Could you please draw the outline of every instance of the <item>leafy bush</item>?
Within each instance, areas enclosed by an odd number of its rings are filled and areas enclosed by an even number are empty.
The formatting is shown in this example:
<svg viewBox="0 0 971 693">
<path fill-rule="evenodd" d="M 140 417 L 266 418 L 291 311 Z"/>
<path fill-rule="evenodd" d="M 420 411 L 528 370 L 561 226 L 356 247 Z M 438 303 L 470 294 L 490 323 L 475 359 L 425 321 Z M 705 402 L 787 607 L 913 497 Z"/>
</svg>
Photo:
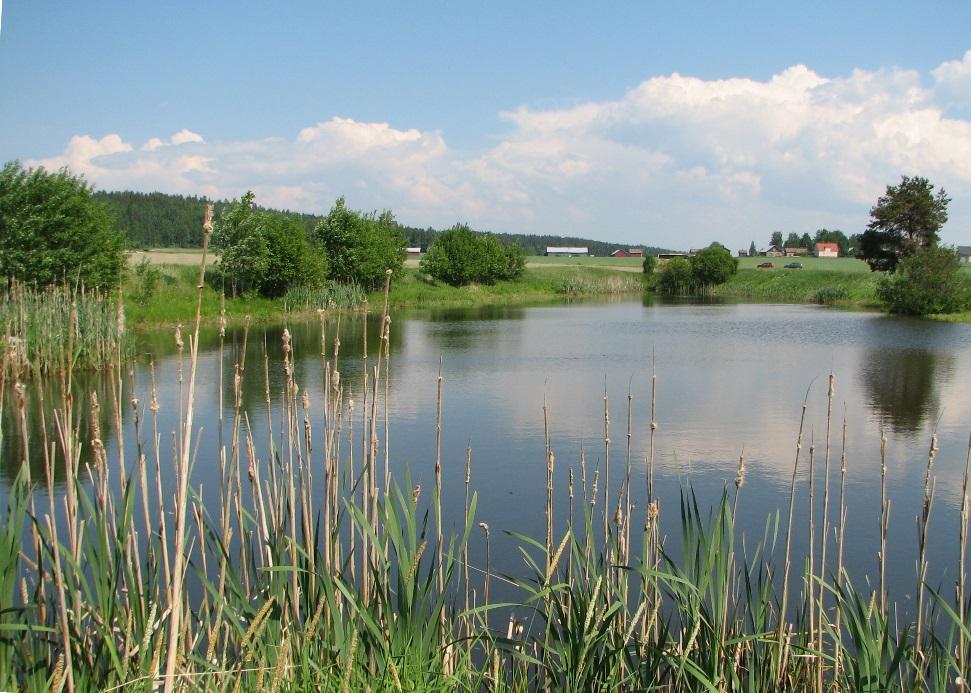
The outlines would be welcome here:
<svg viewBox="0 0 971 693">
<path fill-rule="evenodd" d="M 93 191 L 82 177 L 72 175 L 66 167 L 52 174 L 43 168 L 24 169 L 19 162 L 8 162 L 0 172 L 0 277 L 45 285 L 66 281 L 71 283 L 80 282 L 88 286 L 113 287 L 120 282 L 125 263 L 122 235 L 112 228 L 112 220 L 106 206 L 92 197 Z"/>
<path fill-rule="evenodd" d="M 657 287 L 661 293 L 669 295 L 679 295 L 695 293 L 697 286 L 691 264 L 686 258 L 673 258 L 667 262 L 658 274 Z"/>
<path fill-rule="evenodd" d="M 521 276 L 525 268 L 525 258 L 522 249 L 517 245 L 504 246 L 492 234 L 476 234 L 466 225 L 459 224 L 441 233 L 432 245 L 421 262 L 421 270 L 438 280 L 454 286 L 461 286 L 473 283 L 492 284 L 498 281 L 514 280 Z"/>
<path fill-rule="evenodd" d="M 675 258 L 667 262 L 658 274 L 656 286 L 661 293 L 672 295 L 696 294 L 710 291 L 713 286 L 723 283 L 737 273 L 738 261 L 726 248 L 714 242 L 710 247 L 700 251 L 689 259 Z"/>
<path fill-rule="evenodd" d="M 711 246 L 700 251 L 690 258 L 691 268 L 697 287 L 706 288 L 723 283 L 736 274 L 738 266 L 738 261 L 727 249 L 717 244 L 712 244 Z"/>
<path fill-rule="evenodd" d="M 344 198 L 340 197 L 325 218 L 316 225 L 312 233 L 312 239 L 326 249 L 330 264 L 330 275 L 333 280 L 344 283 L 355 283 L 367 289 L 375 289 L 384 282 L 386 270 L 399 271 L 403 264 L 405 255 L 403 238 L 391 212 L 363 214 L 346 207 Z"/>
<path fill-rule="evenodd" d="M 899 261 L 894 274 L 884 277 L 878 285 L 877 294 L 891 313 L 913 315 L 959 312 L 971 305 L 971 287 L 961 272 L 960 260 L 954 250 L 944 247 L 926 247 Z"/>
<path fill-rule="evenodd" d="M 646 254 L 643 261 L 642 265 L 643 273 L 649 276 L 653 274 L 656 268 L 657 264 L 657 257 L 651 254 Z"/>
<path fill-rule="evenodd" d="M 134 265 L 132 269 L 133 290 L 131 292 L 132 299 L 139 305 L 146 305 L 155 296 L 159 282 L 162 276 L 162 272 L 146 258 L 142 258 L 139 262 Z"/>
<path fill-rule="evenodd" d="M 235 201 L 216 218 L 212 243 L 221 254 L 217 272 L 230 286 L 232 294 L 254 291 L 264 296 L 273 297 L 283 295 L 290 287 L 300 285 L 316 286 L 321 284 L 327 276 L 327 258 L 308 241 L 305 227 L 298 217 L 256 209 L 254 202 L 254 194 L 248 191 L 239 201 Z"/>
</svg>

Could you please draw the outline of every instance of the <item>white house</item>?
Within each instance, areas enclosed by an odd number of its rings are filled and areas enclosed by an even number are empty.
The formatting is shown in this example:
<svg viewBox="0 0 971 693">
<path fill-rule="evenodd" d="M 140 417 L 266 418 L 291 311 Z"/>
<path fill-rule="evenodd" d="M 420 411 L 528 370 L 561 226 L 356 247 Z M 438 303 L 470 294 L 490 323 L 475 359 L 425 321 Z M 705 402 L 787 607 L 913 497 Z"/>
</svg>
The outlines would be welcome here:
<svg viewBox="0 0 971 693">
<path fill-rule="evenodd" d="M 815 256 L 822 258 L 835 258 L 839 257 L 839 247 L 838 243 L 826 242 L 817 242 L 815 245 Z"/>
</svg>

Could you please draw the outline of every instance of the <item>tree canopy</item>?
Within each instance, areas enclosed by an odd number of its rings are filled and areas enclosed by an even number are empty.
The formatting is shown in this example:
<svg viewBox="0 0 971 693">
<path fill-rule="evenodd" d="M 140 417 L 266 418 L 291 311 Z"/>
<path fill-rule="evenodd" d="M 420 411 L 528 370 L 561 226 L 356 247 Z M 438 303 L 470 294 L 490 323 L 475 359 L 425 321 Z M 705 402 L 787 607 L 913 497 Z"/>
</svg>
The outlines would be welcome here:
<svg viewBox="0 0 971 693">
<path fill-rule="evenodd" d="M 939 230 L 947 220 L 947 206 L 950 201 L 943 188 L 934 193 L 934 186 L 925 178 L 903 176 L 900 185 L 888 186 L 884 195 L 880 196 L 875 206 L 870 210 L 870 221 L 860 239 L 857 257 L 866 261 L 873 271 L 894 271 L 901 258 L 912 255 L 921 248 L 935 246 L 939 238 Z"/>
<path fill-rule="evenodd" d="M 525 270 L 525 259 L 522 249 L 517 245 L 503 246 L 494 235 L 486 233 L 475 233 L 466 224 L 457 224 L 439 235 L 421 261 L 421 270 L 436 279 L 454 286 L 460 286 L 472 283 L 492 284 L 497 281 L 517 279 Z"/>
<path fill-rule="evenodd" d="M 93 190 L 82 177 L 73 175 L 65 168 L 51 173 L 42 167 L 26 169 L 17 161 L 5 164 L 0 174 L 0 278 L 46 284 L 63 281 L 74 283 L 79 281 L 89 286 L 114 287 L 120 282 L 125 263 L 122 235 L 115 231 L 107 208 L 93 197 Z"/>
<path fill-rule="evenodd" d="M 367 289 L 377 288 L 384 280 L 386 270 L 399 271 L 403 264 L 405 255 L 404 240 L 390 211 L 365 214 L 347 208 L 343 197 L 339 197 L 330 211 L 314 228 L 311 235 L 314 241 L 325 249 L 329 258 L 331 279 L 341 282 L 358 284 Z"/>
<path fill-rule="evenodd" d="M 878 295 L 891 313 L 914 315 L 924 315 L 934 313 L 950 313 L 964 310 L 969 304 L 971 288 L 961 269 L 960 260 L 953 249 L 933 246 L 924 248 L 900 260 L 894 273 L 884 277 L 878 286 Z"/>
<path fill-rule="evenodd" d="M 293 216 L 256 208 L 254 195 L 251 191 L 224 208 L 215 220 L 212 244 L 221 254 L 218 269 L 233 294 L 250 291 L 269 297 L 282 295 L 294 285 L 320 285 L 327 276 L 326 256 L 308 242 L 306 228 L 301 220 Z"/>
<path fill-rule="evenodd" d="M 667 262 L 658 275 L 657 286 L 662 293 L 676 295 L 703 293 L 711 290 L 713 286 L 723 283 L 736 274 L 739 262 L 729 251 L 719 244 L 714 243 L 689 258 L 675 258 Z"/>
</svg>

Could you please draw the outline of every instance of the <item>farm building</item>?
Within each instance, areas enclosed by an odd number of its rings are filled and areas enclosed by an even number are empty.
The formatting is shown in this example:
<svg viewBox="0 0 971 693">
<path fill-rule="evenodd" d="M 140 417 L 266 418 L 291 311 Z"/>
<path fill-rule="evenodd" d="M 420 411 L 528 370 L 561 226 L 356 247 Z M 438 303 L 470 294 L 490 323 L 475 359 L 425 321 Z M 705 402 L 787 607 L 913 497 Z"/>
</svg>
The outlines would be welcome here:
<svg viewBox="0 0 971 693">
<path fill-rule="evenodd" d="M 560 256 L 564 257 L 583 256 L 588 256 L 588 247 L 563 247 L 547 246 L 545 254 L 547 256 Z"/>
<path fill-rule="evenodd" d="M 788 257 L 793 257 L 807 255 L 809 252 L 808 248 L 802 247 L 793 246 L 791 247 L 785 247 L 785 255 Z"/>
<path fill-rule="evenodd" d="M 957 252 L 962 263 L 963 262 L 971 262 L 971 246 L 957 246 Z"/>
<path fill-rule="evenodd" d="M 405 249 L 407 256 L 417 256 L 422 254 L 422 247 L 408 247 Z"/>
<path fill-rule="evenodd" d="M 643 249 L 639 248 L 631 248 L 629 249 L 620 249 L 616 250 L 611 253 L 611 257 L 643 257 L 644 253 Z"/>
<path fill-rule="evenodd" d="M 839 246 L 837 243 L 827 242 L 819 242 L 815 244 L 815 256 L 822 258 L 835 258 L 839 257 Z"/>
</svg>

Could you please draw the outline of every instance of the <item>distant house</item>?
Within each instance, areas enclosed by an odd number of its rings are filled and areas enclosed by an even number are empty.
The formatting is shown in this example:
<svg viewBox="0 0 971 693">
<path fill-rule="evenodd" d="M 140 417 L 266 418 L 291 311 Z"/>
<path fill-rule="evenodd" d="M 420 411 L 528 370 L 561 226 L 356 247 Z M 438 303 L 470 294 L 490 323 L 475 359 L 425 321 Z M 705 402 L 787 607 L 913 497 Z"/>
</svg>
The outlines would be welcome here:
<svg viewBox="0 0 971 693">
<path fill-rule="evenodd" d="M 822 258 L 835 258 L 839 257 L 839 247 L 838 243 L 826 242 L 817 242 L 815 245 L 815 256 Z"/>
<path fill-rule="evenodd" d="M 959 257 L 962 262 L 971 262 L 971 246 L 957 246 L 957 252 Z"/>
<path fill-rule="evenodd" d="M 741 249 L 737 251 L 737 256 L 740 257 L 748 257 L 749 254 L 747 249 Z"/>
<path fill-rule="evenodd" d="M 555 247 L 547 246 L 545 254 L 547 256 L 560 256 L 565 257 L 582 256 L 586 256 L 589 254 L 588 247 Z"/>
<path fill-rule="evenodd" d="M 795 246 L 789 247 L 787 246 L 785 249 L 785 255 L 788 257 L 803 256 L 809 254 L 808 248 Z"/>
<path fill-rule="evenodd" d="M 759 255 L 767 257 L 782 257 L 786 254 L 782 247 L 775 245 L 771 245 L 768 249 L 764 251 L 760 251 Z"/>
<path fill-rule="evenodd" d="M 631 248 L 629 249 L 620 249 L 616 250 L 611 253 L 611 257 L 643 257 L 644 253 L 643 249 L 639 248 Z"/>
<path fill-rule="evenodd" d="M 422 254 L 422 247 L 408 247 L 405 249 L 408 256 L 418 256 Z"/>
</svg>

